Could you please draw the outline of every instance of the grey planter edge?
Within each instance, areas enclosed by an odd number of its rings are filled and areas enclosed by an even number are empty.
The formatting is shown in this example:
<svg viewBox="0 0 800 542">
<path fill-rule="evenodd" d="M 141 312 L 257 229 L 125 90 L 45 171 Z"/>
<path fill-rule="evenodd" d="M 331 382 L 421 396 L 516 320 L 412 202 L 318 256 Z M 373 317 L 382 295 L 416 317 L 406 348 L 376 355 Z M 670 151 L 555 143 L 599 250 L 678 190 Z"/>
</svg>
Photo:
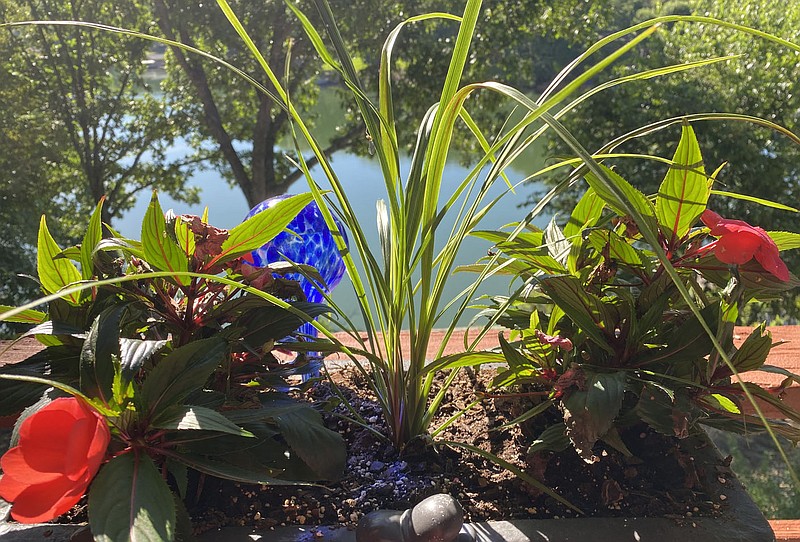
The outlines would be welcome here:
<svg viewBox="0 0 800 542">
<path fill-rule="evenodd" d="M 725 476 L 725 484 L 721 483 L 713 469 L 706 469 L 704 480 L 708 494 L 721 505 L 722 514 L 718 517 L 684 518 L 605 518 L 527 519 L 483 522 L 470 524 L 477 535 L 477 542 L 615 542 L 619 541 L 648 542 L 674 541 L 685 542 L 774 542 L 775 536 L 768 522 L 735 476 Z M 256 529 L 252 527 L 228 527 L 207 532 L 198 537 L 198 542 L 356 542 L 356 532 L 345 527 L 309 527 L 294 526 L 269 529 Z M 82 542 L 90 540 L 86 525 L 41 524 L 27 525 L 12 523 L 0 523 L 0 537 L 3 542 Z M 686 447 L 700 464 L 711 465 L 720 460 L 718 452 L 709 439 L 687 439 Z"/>
</svg>

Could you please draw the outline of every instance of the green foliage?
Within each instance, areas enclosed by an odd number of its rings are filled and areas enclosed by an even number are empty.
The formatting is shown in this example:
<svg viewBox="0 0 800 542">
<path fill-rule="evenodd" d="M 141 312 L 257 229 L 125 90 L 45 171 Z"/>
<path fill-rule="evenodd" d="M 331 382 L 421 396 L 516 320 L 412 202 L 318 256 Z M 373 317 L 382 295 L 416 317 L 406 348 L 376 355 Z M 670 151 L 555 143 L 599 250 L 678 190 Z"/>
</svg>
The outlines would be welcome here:
<svg viewBox="0 0 800 542">
<path fill-rule="evenodd" d="M 273 390 L 289 386 L 286 378 L 305 369 L 302 353 L 295 363 L 282 363 L 271 353 L 275 345 L 291 350 L 293 330 L 328 309 L 323 305 L 305 302 L 298 284 L 274 279 L 270 268 L 254 269 L 242 255 L 277 235 L 312 198 L 309 194 L 292 197 L 231 231 L 217 229 L 196 216 L 163 215 L 155 193 L 143 221 L 141 242 L 109 234 L 97 236 L 102 203 L 96 207 L 84 240 L 95 245 L 60 249 L 42 221 L 39 271 L 45 297 L 33 303 L 49 302 L 47 314 L 23 308 L 4 307 L 0 319 L 40 322 L 27 333 L 40 339 L 46 348 L 29 359 L 0 369 L 0 412 L 13 413 L 37 402 L 48 385 L 85 399 L 104 416 L 112 430 L 111 458 L 89 489 L 89 517 L 96 540 L 172 540 L 175 534 L 176 509 L 171 490 L 185 494 L 185 482 L 171 488 L 164 473 L 174 471 L 176 481 L 184 479 L 186 468 L 250 483 L 279 483 L 337 478 L 345 467 L 344 444 L 339 434 L 326 429 L 317 410 Z M 286 301 L 275 296 L 279 288 Z"/>
<path fill-rule="evenodd" d="M 621 85 L 584 101 L 564 123 L 587 149 L 599 150 L 608 142 L 665 119 L 692 114 L 727 112 L 762 118 L 792 128 L 800 98 L 793 89 L 800 75 L 797 52 L 745 33 L 704 23 L 679 22 L 668 25 L 625 56 L 625 62 L 607 69 L 602 76 L 605 81 L 665 65 L 729 55 L 739 56 L 700 69 L 683 71 L 655 80 L 640 80 Z M 740 3 L 732 0 L 702 0 L 690 3 L 621 1 L 594 3 L 587 11 L 582 2 L 566 2 L 552 8 L 553 30 L 574 45 L 589 45 L 602 35 L 656 16 L 675 14 L 703 15 L 745 25 L 797 43 L 800 39 L 800 4 L 757 0 Z M 709 163 L 727 165 L 718 176 L 717 189 L 780 202 L 797 202 L 799 178 L 797 165 L 800 148 L 788 138 L 776 134 L 768 127 L 743 119 L 697 123 L 693 124 L 704 144 L 704 155 Z M 791 229 L 796 222 L 796 214 L 733 197 L 717 203 L 720 214 L 739 217 L 773 231 Z M 655 193 L 664 173 L 658 162 L 620 158 L 605 160 L 644 193 Z M 644 132 L 614 148 L 616 153 L 666 156 L 672 145 L 672 130 L 655 129 Z M 744 312 L 747 324 L 766 319 L 790 324 L 798 319 L 797 295 L 761 303 Z M 555 202 L 558 209 L 568 212 L 580 194 L 572 191 Z M 549 144 L 552 155 L 572 154 L 565 144 L 552 137 Z M 787 262 L 792 269 L 800 265 L 800 256 L 787 254 Z M 564 178 L 560 171 L 547 182 L 555 184 Z"/>
<path fill-rule="evenodd" d="M 519 296 L 495 301 L 485 314 L 492 316 L 492 322 L 510 323 L 499 318 L 507 311 L 515 309 L 514 353 L 503 340 L 503 352 L 509 367 L 494 380 L 499 387 L 529 382 L 543 387 L 563 412 L 564 430 L 576 451 L 588 462 L 597 461 L 592 449 L 599 439 L 622 450 L 617 429 L 641 421 L 666 434 L 685 438 L 701 423 L 738 431 L 743 429 L 741 404 L 756 397 L 773 405 L 796 424 L 800 415 L 774 395 L 752 384 L 738 386 L 733 375 L 762 368 L 773 343 L 762 324 L 737 349 L 733 343 L 733 325 L 738 309 L 754 296 L 782 294 L 800 284 L 794 275 L 778 280 L 756 260 L 730 266 L 717 259 L 731 257 L 719 251 L 722 241 L 707 242 L 709 235 L 726 236 L 697 223 L 700 216 L 708 226 L 707 209 L 714 179 L 703 172 L 703 157 L 691 126 L 684 125 L 682 139 L 655 197 L 647 198 L 616 174 L 607 176 L 625 200 L 590 173 L 585 177 L 591 187 L 568 221 L 569 237 L 552 232 L 558 229 L 553 222 L 542 236 L 524 232 L 480 234 L 494 240 L 503 257 L 516 260 L 523 273 L 513 273 L 527 283 Z M 765 426 L 798 443 L 800 434 L 794 425 L 746 415 L 749 432 Z M 559 273 L 540 263 L 542 250 L 555 259 L 567 253 L 575 263 Z M 693 297 L 686 299 L 671 278 L 666 278 L 667 263 Z M 748 250 L 726 237 L 726 251 Z M 787 232 L 782 246 L 794 246 L 788 239 L 800 239 L 800 234 Z M 642 220 L 634 222 L 626 209 L 638 210 Z M 666 264 L 655 256 L 659 247 L 668 256 Z M 659 245 L 653 246 L 644 233 L 648 228 Z M 495 258 L 486 264 L 499 271 L 504 270 Z M 692 303 L 703 309 L 695 313 Z"/>
</svg>

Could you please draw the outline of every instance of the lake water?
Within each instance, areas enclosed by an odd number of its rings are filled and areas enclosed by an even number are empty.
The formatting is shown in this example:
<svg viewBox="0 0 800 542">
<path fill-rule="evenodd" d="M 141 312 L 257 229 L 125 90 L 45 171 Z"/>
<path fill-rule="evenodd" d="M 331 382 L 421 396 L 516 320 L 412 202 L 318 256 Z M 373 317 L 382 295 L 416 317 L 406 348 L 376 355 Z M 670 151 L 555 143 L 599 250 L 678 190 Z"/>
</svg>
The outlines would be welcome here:
<svg viewBox="0 0 800 542">
<path fill-rule="evenodd" d="M 341 151 L 333 156 L 332 164 L 345 189 L 366 234 L 371 235 L 371 245 L 375 253 L 379 255 L 375 204 L 380 199 L 385 199 L 385 189 L 377 158 L 357 155 Z M 209 206 L 209 222 L 217 227 L 230 228 L 240 223 L 249 210 L 240 189 L 231 187 L 215 171 L 206 170 L 195 173 L 188 183 L 200 189 L 200 205 L 192 205 L 176 202 L 165 195 L 158 196 L 163 209 L 174 209 L 176 214 L 202 214 L 204 207 Z M 485 218 L 480 229 L 495 229 L 523 217 L 527 209 L 517 208 L 533 190 L 527 187 L 506 196 Z M 132 210 L 114 224 L 123 235 L 138 239 L 140 235 L 140 225 L 150 199 L 150 194 L 141 194 Z M 443 177 L 441 192 L 445 201 L 454 191 L 470 170 L 454 162 L 448 164 Z M 334 292 L 334 299 L 355 322 L 358 313 L 352 288 L 346 276 Z M 468 239 L 462 247 L 458 264 L 472 264 L 486 253 L 490 243 L 479 239 Z M 469 285 L 475 277 L 472 273 L 455 273 L 449 280 L 444 299 L 445 303 Z M 509 292 L 509 280 L 503 276 L 486 280 L 479 293 L 490 294 L 505 294 Z M 542 164 L 541 157 L 534 157 L 527 172 L 507 170 L 511 182 L 517 182 Z M 287 192 L 293 194 L 307 191 L 306 179 L 301 179 L 292 185 Z M 501 179 L 492 187 L 489 198 L 499 195 L 508 188 Z M 439 229 L 439 245 L 445 239 L 453 223 L 452 219 Z M 446 327 L 452 318 L 452 309 L 439 321 L 439 327 Z M 475 313 L 469 310 L 459 321 L 459 325 L 466 325 Z M 172 150 L 177 154 L 188 154 L 191 150 L 186 146 L 178 145 Z M 311 173 L 322 183 L 324 176 L 317 167 Z M 400 163 L 403 170 L 408 171 L 409 161 L 407 157 Z M 548 220 L 542 216 L 538 223 L 541 227 Z"/>
</svg>

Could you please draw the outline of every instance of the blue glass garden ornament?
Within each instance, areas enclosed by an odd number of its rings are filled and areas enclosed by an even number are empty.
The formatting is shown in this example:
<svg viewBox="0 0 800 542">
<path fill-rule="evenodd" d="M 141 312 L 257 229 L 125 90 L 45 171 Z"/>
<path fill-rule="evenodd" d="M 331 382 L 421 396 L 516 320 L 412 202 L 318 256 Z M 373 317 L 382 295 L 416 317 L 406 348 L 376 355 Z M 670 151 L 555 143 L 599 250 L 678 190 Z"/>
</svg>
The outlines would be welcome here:
<svg viewBox="0 0 800 542">
<path fill-rule="evenodd" d="M 308 302 L 320 303 L 324 300 L 323 291 L 329 293 L 341 280 L 345 271 L 345 266 L 332 234 L 326 223 L 316 202 L 312 201 L 288 224 L 287 229 L 279 234 L 271 241 L 252 252 L 254 266 L 263 267 L 271 263 L 288 260 L 297 264 L 304 264 L 312 266 L 317 269 L 325 284 L 320 284 L 307 278 L 300 273 L 285 274 L 286 278 L 299 281 Z M 247 215 L 245 220 L 291 196 L 282 195 L 270 198 L 256 205 Z M 307 352 L 311 376 L 318 376 L 321 365 L 321 356 L 315 352 Z M 317 330 L 308 322 L 296 331 L 316 338 Z M 348 240 L 340 221 L 334 217 L 337 226 L 347 244 Z"/>
</svg>

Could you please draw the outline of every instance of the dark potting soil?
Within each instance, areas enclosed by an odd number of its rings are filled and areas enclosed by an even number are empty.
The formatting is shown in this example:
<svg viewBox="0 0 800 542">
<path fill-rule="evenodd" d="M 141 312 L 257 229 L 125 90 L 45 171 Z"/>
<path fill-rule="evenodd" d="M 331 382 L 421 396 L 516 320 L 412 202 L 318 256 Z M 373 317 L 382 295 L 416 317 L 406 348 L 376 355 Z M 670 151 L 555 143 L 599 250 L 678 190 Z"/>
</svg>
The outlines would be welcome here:
<svg viewBox="0 0 800 542">
<path fill-rule="evenodd" d="M 189 504 L 197 532 L 228 525 L 248 525 L 267 530 L 274 526 L 296 524 L 308 526 L 339 524 L 352 528 L 362 516 L 376 509 L 407 509 L 433 493 L 450 493 L 462 503 L 467 522 L 520 518 L 573 518 L 579 514 L 486 458 L 458 447 L 445 445 L 441 441 L 463 442 L 494 454 L 544 483 L 587 515 L 638 517 L 652 516 L 669 517 L 690 523 L 693 517 L 717 515 L 724 496 L 704 494 L 699 482 L 708 468 L 723 483 L 732 476 L 728 460 L 717 465 L 696 465 L 691 455 L 676 446 L 677 441 L 640 426 L 621 432 L 621 437 L 632 455 L 628 457 L 601 442 L 593 450 L 600 460 L 588 465 L 570 448 L 563 452 L 526 453 L 532 442 L 560 414 L 555 411 L 502 431 L 497 429 L 526 411 L 537 400 L 523 394 L 512 396 L 487 396 L 438 435 L 434 447 L 422 441 L 412 444 L 400 453 L 367 429 L 331 414 L 326 422 L 345 437 L 348 450 L 347 468 L 343 480 L 320 487 L 310 486 L 299 487 L 261 486 L 207 480 L 197 501 Z M 491 374 L 462 371 L 448 392 L 433 428 L 466 407 L 487 390 Z M 367 387 L 362 375 L 346 368 L 332 375 L 345 398 L 375 430 L 385 431 L 377 403 L 363 392 Z M 328 383 L 323 382 L 307 393 L 311 401 L 325 401 L 333 397 Z M 340 405 L 334 411 L 344 415 L 347 411 Z"/>
</svg>

